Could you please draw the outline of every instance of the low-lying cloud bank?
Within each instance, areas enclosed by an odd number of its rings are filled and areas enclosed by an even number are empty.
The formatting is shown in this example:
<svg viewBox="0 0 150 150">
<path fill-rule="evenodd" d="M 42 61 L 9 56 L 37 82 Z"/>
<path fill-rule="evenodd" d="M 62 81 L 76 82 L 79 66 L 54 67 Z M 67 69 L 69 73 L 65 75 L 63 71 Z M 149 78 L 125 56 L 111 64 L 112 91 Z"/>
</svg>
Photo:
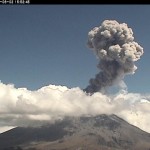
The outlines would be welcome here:
<svg viewBox="0 0 150 150">
<path fill-rule="evenodd" d="M 128 93 L 127 91 L 123 90 L 116 94 L 107 96 L 99 92 L 97 92 L 92 95 L 87 94 L 82 90 L 78 87 L 69 89 L 65 86 L 61 86 L 51 85 L 43 87 L 35 91 L 30 91 L 25 88 L 15 88 L 14 85 L 8 84 L 8 85 L 0 83 L 0 127 L 11 126 L 36 126 L 45 123 L 54 121 L 65 116 L 79 116 L 86 115 L 109 114 L 115 114 L 121 117 L 130 123 L 150 133 L 150 119 L 149 121 L 150 115 L 150 95 L 144 95 L 137 93 Z"/>
</svg>

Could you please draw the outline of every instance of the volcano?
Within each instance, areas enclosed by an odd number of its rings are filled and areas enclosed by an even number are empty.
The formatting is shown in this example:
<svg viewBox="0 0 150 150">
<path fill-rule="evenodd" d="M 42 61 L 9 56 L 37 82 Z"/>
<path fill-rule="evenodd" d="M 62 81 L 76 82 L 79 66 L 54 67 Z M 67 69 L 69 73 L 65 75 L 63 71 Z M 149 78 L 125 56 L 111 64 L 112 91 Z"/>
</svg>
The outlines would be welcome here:
<svg viewBox="0 0 150 150">
<path fill-rule="evenodd" d="M 111 150 L 150 150 L 150 134 L 132 125 L 115 115 L 107 115 L 103 114 L 95 116 L 73 117 L 66 117 L 62 120 L 59 120 L 52 124 L 48 124 L 38 127 L 17 127 L 15 128 L 0 134 L 0 150 Z"/>
</svg>

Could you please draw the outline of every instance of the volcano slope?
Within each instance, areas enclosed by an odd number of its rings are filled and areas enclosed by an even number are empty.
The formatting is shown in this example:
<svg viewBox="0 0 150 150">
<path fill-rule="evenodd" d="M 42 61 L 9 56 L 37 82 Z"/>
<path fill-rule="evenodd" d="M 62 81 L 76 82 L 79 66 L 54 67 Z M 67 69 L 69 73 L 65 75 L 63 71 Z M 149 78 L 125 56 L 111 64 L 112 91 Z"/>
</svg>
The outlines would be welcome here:
<svg viewBox="0 0 150 150">
<path fill-rule="evenodd" d="M 34 128 L 30 127 L 25 128 L 23 127 L 18 127 L 10 130 L 1 134 L 0 135 L 0 150 L 121 150 L 150 150 L 150 134 L 145 132 L 138 128 L 128 123 L 122 119 L 115 115 L 107 115 L 104 114 L 96 116 L 72 117 L 67 117 L 52 124 L 42 125 L 44 126 Z"/>
</svg>

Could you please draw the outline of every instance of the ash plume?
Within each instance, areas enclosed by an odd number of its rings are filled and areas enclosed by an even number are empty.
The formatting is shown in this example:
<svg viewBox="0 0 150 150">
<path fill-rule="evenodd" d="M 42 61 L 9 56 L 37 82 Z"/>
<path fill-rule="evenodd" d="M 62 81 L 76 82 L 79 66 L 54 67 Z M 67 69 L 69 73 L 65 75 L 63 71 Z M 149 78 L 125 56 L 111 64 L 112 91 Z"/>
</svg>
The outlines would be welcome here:
<svg viewBox="0 0 150 150">
<path fill-rule="evenodd" d="M 99 60 L 99 64 L 96 66 L 100 69 L 100 73 L 96 74 L 95 78 L 90 79 L 89 84 L 84 90 L 88 93 L 92 93 L 100 91 L 111 85 L 115 84 L 116 81 L 121 81 L 127 73 L 128 74 L 133 74 L 137 68 L 134 63 L 135 61 L 139 60 L 143 53 L 143 49 L 138 43 L 134 41 L 133 32 L 131 28 L 128 28 L 127 24 L 123 23 L 119 24 L 117 21 L 113 20 L 106 20 L 98 27 L 93 28 L 88 34 L 88 44 L 87 42 L 88 47 L 92 49 L 96 55 Z"/>
</svg>

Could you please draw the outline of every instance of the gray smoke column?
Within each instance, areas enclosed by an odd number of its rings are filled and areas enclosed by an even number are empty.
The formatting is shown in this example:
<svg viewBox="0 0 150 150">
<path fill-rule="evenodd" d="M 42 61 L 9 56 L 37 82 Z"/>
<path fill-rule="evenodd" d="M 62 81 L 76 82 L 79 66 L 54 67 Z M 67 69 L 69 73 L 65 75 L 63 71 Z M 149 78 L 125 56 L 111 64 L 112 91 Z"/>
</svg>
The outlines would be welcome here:
<svg viewBox="0 0 150 150">
<path fill-rule="evenodd" d="M 128 28 L 127 24 L 123 23 L 119 24 L 117 21 L 113 20 L 106 20 L 98 27 L 93 28 L 88 34 L 88 47 L 92 49 L 98 58 L 99 59 L 99 63 L 97 67 L 100 69 L 100 73 L 96 74 L 95 78 L 90 79 L 89 84 L 84 90 L 88 93 L 92 93 L 100 91 L 104 88 L 105 88 L 114 84 L 116 80 L 122 80 L 126 74 L 133 74 L 137 68 L 134 63 L 135 61 L 139 60 L 143 53 L 143 49 L 138 43 L 134 41 L 133 33 L 131 28 Z"/>
</svg>

